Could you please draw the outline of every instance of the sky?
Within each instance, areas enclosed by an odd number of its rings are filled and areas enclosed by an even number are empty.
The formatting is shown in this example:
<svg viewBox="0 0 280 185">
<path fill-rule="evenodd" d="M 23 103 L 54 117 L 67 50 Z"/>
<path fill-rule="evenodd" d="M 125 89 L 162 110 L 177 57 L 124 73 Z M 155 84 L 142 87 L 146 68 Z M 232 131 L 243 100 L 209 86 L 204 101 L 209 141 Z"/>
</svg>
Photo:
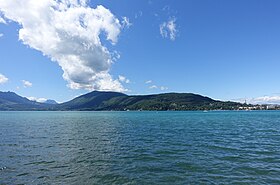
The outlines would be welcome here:
<svg viewBox="0 0 280 185">
<path fill-rule="evenodd" d="M 189 92 L 204 95 L 214 99 L 227 100 L 255 103 L 280 103 L 280 51 L 280 1 L 276 0 L 165 0 L 53 0 L 0 0 L 0 91 L 12 91 L 33 100 L 42 101 L 49 99 L 53 99 L 59 102 L 63 102 L 85 93 L 95 90 L 123 92 L 127 94 L 150 94 L 172 92 Z"/>
</svg>

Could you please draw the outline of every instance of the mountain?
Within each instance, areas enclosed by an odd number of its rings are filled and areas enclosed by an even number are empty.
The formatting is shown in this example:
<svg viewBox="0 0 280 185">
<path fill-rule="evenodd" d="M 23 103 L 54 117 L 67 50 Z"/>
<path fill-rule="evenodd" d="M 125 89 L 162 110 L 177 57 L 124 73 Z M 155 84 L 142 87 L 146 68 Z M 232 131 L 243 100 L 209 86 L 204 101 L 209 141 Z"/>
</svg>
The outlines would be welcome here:
<svg viewBox="0 0 280 185">
<path fill-rule="evenodd" d="M 122 93 L 114 92 L 105 92 L 93 91 L 93 92 L 83 95 L 80 96 L 72 100 L 65 103 L 63 103 L 57 106 L 57 109 L 62 110 L 102 110 L 101 107 L 103 107 L 103 104 L 111 99 L 119 97 L 126 97 L 127 95 Z"/>
<path fill-rule="evenodd" d="M 50 108 L 51 107 L 45 104 L 32 101 L 24 97 L 22 97 L 13 92 L 1 92 L 0 90 L 0 109 L 1 111 L 10 110 L 23 110 L 21 111 L 28 110 L 46 110 Z"/>
<path fill-rule="evenodd" d="M 0 110 L 52 110 L 57 111 L 61 110 L 66 111 L 76 110 L 85 111 L 98 111 L 105 110 L 109 111 L 113 110 L 117 111 L 134 110 L 155 110 L 159 111 L 163 110 L 218 110 L 216 109 L 225 110 L 232 110 L 237 109 L 240 107 L 250 106 L 250 105 L 233 102 L 226 102 L 214 100 L 208 97 L 202 96 L 197 94 L 187 93 L 167 93 L 163 94 L 143 95 L 136 96 L 134 95 L 130 96 L 122 93 L 114 92 L 106 92 L 94 91 L 75 98 L 73 100 L 60 104 L 53 104 L 57 102 L 51 100 L 46 103 L 40 103 L 33 101 L 31 101 L 12 92 L 0 92 Z"/>
<path fill-rule="evenodd" d="M 122 93 L 112 92 L 103 92 L 96 91 L 80 96 L 68 102 L 61 104 L 56 108 L 59 110 L 80 110 L 84 111 L 115 110 L 121 111 L 126 110 L 211 110 L 220 109 L 229 110 L 236 109 L 242 105 L 241 103 L 229 102 L 225 102 L 214 100 L 210 98 L 195 94 L 189 93 L 170 93 L 150 95 L 133 96 L 129 96 Z"/>
<path fill-rule="evenodd" d="M 57 105 L 58 104 L 55 100 L 51 100 L 49 99 L 44 102 L 42 103 L 46 104 Z"/>
</svg>

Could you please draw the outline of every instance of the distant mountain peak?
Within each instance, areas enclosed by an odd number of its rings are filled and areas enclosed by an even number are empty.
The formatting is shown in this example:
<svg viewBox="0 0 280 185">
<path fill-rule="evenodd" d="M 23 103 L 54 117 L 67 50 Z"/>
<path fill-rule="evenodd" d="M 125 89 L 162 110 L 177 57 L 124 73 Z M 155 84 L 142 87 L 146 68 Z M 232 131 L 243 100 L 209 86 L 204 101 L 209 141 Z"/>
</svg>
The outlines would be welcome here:
<svg viewBox="0 0 280 185">
<path fill-rule="evenodd" d="M 50 104 L 54 105 L 59 104 L 54 100 L 49 99 L 44 102 L 42 102 L 46 104 Z"/>
<path fill-rule="evenodd" d="M 28 98 L 20 96 L 14 92 L 9 91 L 7 92 L 1 92 L 0 90 L 0 110 L 10 110 L 21 111 L 40 110 L 53 110 L 52 108 L 56 105 L 52 104 L 52 105 L 50 104 L 41 103 L 34 101 L 28 99 Z"/>
</svg>

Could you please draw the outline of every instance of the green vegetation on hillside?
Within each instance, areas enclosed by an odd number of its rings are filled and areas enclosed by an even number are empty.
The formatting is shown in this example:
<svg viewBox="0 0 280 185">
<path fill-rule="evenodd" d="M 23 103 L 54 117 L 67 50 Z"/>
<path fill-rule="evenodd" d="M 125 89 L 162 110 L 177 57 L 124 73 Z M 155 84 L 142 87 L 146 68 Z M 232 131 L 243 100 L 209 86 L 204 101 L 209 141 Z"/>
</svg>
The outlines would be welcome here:
<svg viewBox="0 0 280 185">
<path fill-rule="evenodd" d="M 94 92 L 78 97 L 68 102 L 61 104 L 57 109 L 68 110 L 117 110 L 121 111 L 128 110 L 167 110 L 217 110 L 215 109 L 230 110 L 236 109 L 243 104 L 240 103 L 217 101 L 207 97 L 190 93 L 171 93 L 152 95 L 132 96 L 128 96 L 124 94 L 120 93 L 112 92 L 100 92 L 94 91 Z"/>
<path fill-rule="evenodd" d="M 105 110 L 109 111 L 113 110 L 117 111 L 140 110 L 154 110 L 158 111 L 177 110 L 237 110 L 241 107 L 245 108 L 253 106 L 234 102 L 227 102 L 214 100 L 210 98 L 203 96 L 195 94 L 189 93 L 170 93 L 150 95 L 133 96 L 129 96 L 125 94 L 116 92 L 104 92 L 94 91 L 78 97 L 70 101 L 60 104 L 54 104 L 40 103 L 33 101 L 31 101 L 12 92 L 0 92 L 0 110 L 52 110 L 57 111 L 61 110 L 66 111 L 78 110 L 85 111 L 98 111 Z"/>
</svg>

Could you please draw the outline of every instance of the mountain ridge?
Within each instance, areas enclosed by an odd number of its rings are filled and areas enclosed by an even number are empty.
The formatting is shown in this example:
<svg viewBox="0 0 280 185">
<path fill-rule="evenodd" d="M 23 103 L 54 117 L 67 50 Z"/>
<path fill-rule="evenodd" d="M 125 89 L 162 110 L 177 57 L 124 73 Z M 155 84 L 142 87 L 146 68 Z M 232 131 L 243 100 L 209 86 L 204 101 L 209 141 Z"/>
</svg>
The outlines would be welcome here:
<svg viewBox="0 0 280 185">
<path fill-rule="evenodd" d="M 9 92 L 4 92 L 0 91 L 0 110 L 3 111 L 7 111 L 11 110 L 12 111 L 17 110 L 21 111 L 30 110 L 46 110 L 50 107 L 49 106 L 48 104 L 41 103 L 34 101 L 32 101 L 25 97 L 20 96 L 14 92 L 8 91 Z"/>
<path fill-rule="evenodd" d="M 123 93 L 108 91 L 94 91 L 84 94 L 64 103 L 56 104 L 39 103 L 37 102 L 31 101 L 24 97 L 22 97 L 13 92 L 0 92 L 0 110 L 40 110 L 44 111 L 48 110 L 55 111 L 102 111 L 104 110 L 109 111 L 147 110 L 151 111 L 154 110 L 158 111 L 177 110 L 234 110 L 241 106 L 246 105 L 241 103 L 236 102 L 215 100 L 208 97 L 197 94 L 191 93 L 174 93 L 176 92 L 158 94 L 142 95 L 127 95 Z"/>
</svg>

